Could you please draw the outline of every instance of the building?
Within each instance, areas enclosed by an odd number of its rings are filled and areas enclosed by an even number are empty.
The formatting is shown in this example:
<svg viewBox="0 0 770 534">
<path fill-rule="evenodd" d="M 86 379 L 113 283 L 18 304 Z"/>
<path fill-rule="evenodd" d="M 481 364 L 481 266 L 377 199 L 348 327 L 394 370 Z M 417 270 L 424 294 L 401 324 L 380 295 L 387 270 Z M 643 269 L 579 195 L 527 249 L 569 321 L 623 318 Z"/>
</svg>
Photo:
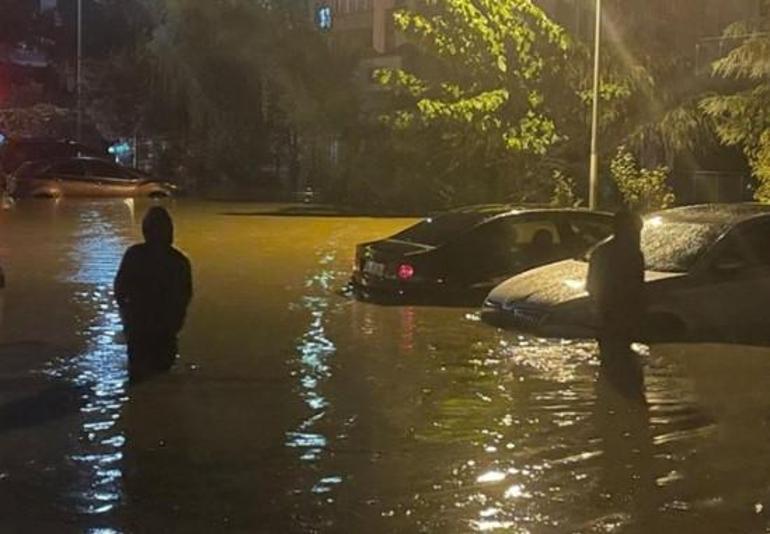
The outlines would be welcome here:
<svg viewBox="0 0 770 534">
<path fill-rule="evenodd" d="M 393 18 L 394 12 L 404 8 L 415 7 L 420 0 L 328 0 L 321 2 L 311 0 L 309 4 L 313 19 L 318 29 L 328 34 L 329 44 L 334 49 L 354 50 L 362 55 L 358 76 L 360 82 L 373 92 L 380 89 L 372 80 L 372 74 L 379 68 L 399 68 L 404 67 L 406 39 L 397 31 Z"/>
</svg>

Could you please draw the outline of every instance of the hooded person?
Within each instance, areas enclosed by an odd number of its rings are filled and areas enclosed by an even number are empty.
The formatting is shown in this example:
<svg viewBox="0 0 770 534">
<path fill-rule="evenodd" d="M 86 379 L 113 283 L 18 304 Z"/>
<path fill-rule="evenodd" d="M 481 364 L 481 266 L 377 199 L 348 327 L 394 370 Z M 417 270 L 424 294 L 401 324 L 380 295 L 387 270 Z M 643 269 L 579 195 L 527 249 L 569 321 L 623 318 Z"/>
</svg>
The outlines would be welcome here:
<svg viewBox="0 0 770 534">
<path fill-rule="evenodd" d="M 120 310 L 128 347 L 129 376 L 134 382 L 154 373 L 169 370 L 175 361 L 177 353 L 177 337 L 183 326 L 188 305 L 192 297 L 192 279 L 190 262 L 184 254 L 173 247 L 174 228 L 170 215 L 164 208 L 156 206 L 147 211 L 142 227 L 145 242 L 130 247 L 125 253 L 114 282 L 114 294 Z"/>
<path fill-rule="evenodd" d="M 602 361 L 606 363 L 618 356 L 629 351 L 631 343 L 639 332 L 645 309 L 644 284 L 644 257 L 640 247 L 640 236 L 643 224 L 641 218 L 632 212 L 624 210 L 616 213 L 614 220 L 614 236 L 600 245 L 591 254 L 586 285 L 589 294 L 594 300 L 601 322 L 599 342 Z"/>
</svg>

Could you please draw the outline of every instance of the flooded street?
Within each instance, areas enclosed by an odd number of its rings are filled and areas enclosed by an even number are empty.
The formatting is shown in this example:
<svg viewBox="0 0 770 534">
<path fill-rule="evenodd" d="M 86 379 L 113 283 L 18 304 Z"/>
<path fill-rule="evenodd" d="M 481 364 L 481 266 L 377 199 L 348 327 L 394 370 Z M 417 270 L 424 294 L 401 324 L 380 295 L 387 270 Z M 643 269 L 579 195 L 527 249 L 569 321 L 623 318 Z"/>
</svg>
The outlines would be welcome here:
<svg viewBox="0 0 770 534">
<path fill-rule="evenodd" d="M 340 295 L 349 275 L 356 243 L 385 236 L 410 224 L 410 220 L 265 216 L 271 206 L 180 202 L 169 204 L 177 225 L 177 244 L 194 263 L 195 295 L 181 343 L 181 359 L 170 374 L 128 389 L 119 315 L 111 296 L 112 280 L 125 247 L 139 239 L 139 224 L 148 204 L 129 201 L 30 201 L 0 212 L 0 262 L 7 273 L 0 322 L 0 529 L 4 532 L 477 532 L 770 532 L 770 349 L 711 345 L 643 347 L 647 406 L 628 398 L 600 377 L 595 344 L 536 340 L 497 331 L 480 323 L 475 309 L 373 305 Z"/>
</svg>

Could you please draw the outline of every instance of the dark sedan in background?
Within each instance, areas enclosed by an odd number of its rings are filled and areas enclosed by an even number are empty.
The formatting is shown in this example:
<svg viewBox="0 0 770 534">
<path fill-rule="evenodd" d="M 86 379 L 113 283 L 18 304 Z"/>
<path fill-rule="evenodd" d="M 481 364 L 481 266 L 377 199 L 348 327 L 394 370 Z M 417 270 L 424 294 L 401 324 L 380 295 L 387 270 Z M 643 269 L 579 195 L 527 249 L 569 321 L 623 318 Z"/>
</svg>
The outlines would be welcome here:
<svg viewBox="0 0 770 534">
<path fill-rule="evenodd" d="M 30 162 L 24 163 L 12 174 L 7 184 L 8 193 L 15 197 L 54 198 L 67 197 L 142 197 L 159 198 L 172 196 L 178 192 L 176 186 L 168 182 L 155 179 L 137 170 L 125 167 L 110 161 L 97 158 L 77 157 L 61 159 Z"/>
<path fill-rule="evenodd" d="M 478 305 L 489 290 L 501 281 L 514 274 L 548 263 L 579 255 L 611 233 L 612 218 L 609 214 L 576 209 L 533 208 L 504 205 L 489 205 L 463 208 L 425 219 L 395 235 L 379 241 L 357 245 L 352 281 L 357 293 L 367 297 L 385 299 L 395 298 L 397 302 L 409 299 L 451 300 L 460 299 L 460 303 Z"/>
<path fill-rule="evenodd" d="M 639 339 L 643 341 L 672 341 L 676 340 L 766 342 L 770 337 L 770 206 L 755 204 L 726 204 L 679 207 L 651 214 L 645 218 L 641 241 L 646 264 L 646 283 L 647 317 L 639 327 Z M 539 268 L 513 277 L 494 289 L 487 298 L 482 309 L 482 319 L 493 325 L 550 337 L 596 337 L 600 324 L 592 301 L 584 288 L 589 263 L 586 259 L 568 260 Z"/>
</svg>

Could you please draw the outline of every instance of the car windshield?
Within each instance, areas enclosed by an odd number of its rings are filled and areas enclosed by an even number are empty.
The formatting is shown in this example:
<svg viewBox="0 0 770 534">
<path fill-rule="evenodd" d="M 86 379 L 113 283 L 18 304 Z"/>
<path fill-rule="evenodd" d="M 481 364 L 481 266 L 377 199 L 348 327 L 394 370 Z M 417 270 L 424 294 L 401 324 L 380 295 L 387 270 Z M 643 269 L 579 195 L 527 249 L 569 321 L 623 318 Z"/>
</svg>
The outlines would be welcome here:
<svg viewBox="0 0 770 534">
<path fill-rule="evenodd" d="M 710 245 L 714 243 L 725 230 L 725 225 L 717 223 L 707 222 L 680 221 L 664 220 L 659 216 L 646 219 L 641 235 L 641 248 L 644 254 L 646 270 L 676 273 L 687 272 Z M 582 257 L 582 261 L 588 262 L 595 246 Z"/>
<path fill-rule="evenodd" d="M 433 246 L 438 246 L 457 236 L 471 229 L 483 220 L 485 216 L 479 213 L 450 213 L 428 218 L 414 225 L 391 237 L 391 239 Z"/>
<path fill-rule="evenodd" d="M 724 230 L 724 225 L 718 223 L 666 220 L 659 217 L 651 217 L 646 220 L 644 226 L 641 237 L 641 247 L 645 257 L 646 268 L 653 271 L 670 272 L 687 272 L 708 247 L 715 242 Z"/>
</svg>

